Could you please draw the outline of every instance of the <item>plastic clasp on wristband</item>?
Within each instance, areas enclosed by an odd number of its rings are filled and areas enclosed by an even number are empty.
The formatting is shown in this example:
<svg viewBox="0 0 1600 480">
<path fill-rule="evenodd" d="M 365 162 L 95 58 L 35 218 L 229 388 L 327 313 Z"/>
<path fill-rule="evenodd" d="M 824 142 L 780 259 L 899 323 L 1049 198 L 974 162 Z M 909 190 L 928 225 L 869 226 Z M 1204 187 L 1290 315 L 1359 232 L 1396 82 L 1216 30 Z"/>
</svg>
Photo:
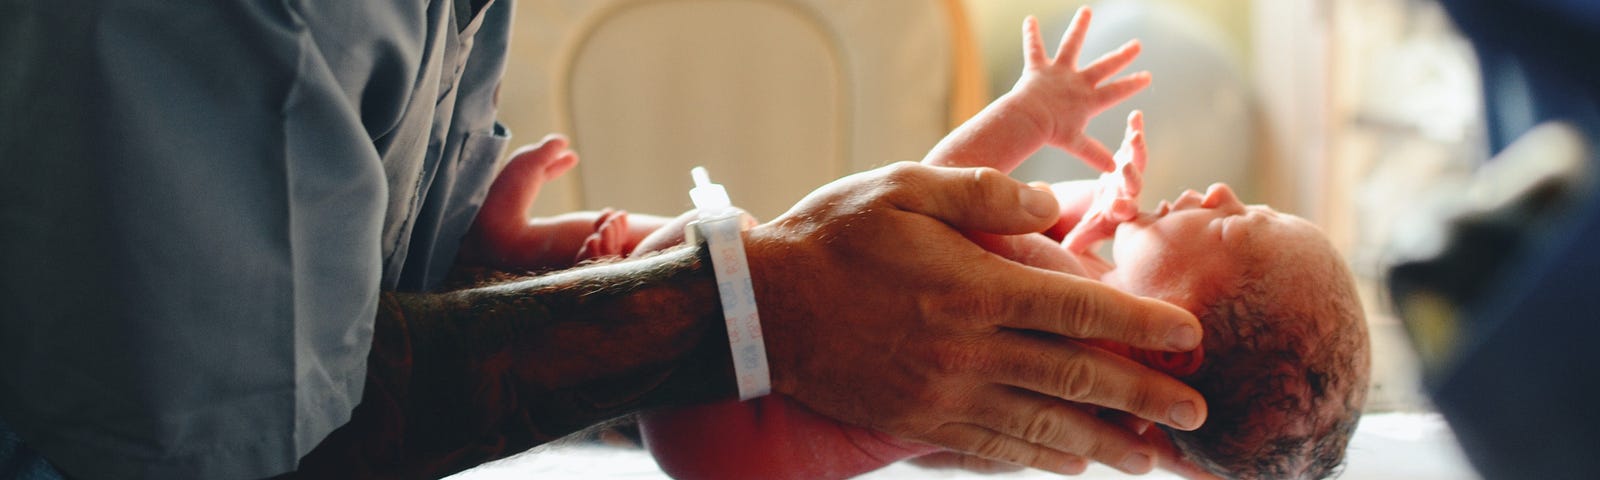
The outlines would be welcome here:
<svg viewBox="0 0 1600 480">
<path fill-rule="evenodd" d="M 698 212 L 698 219 L 687 227 L 687 238 L 694 243 L 705 242 L 709 251 L 726 324 L 740 399 L 747 400 L 771 393 L 771 380 L 750 272 L 747 263 L 742 234 L 744 221 L 742 212 L 732 206 L 724 188 L 718 184 L 711 183 L 705 167 L 695 167 L 691 172 L 697 186 L 689 192 Z"/>
</svg>

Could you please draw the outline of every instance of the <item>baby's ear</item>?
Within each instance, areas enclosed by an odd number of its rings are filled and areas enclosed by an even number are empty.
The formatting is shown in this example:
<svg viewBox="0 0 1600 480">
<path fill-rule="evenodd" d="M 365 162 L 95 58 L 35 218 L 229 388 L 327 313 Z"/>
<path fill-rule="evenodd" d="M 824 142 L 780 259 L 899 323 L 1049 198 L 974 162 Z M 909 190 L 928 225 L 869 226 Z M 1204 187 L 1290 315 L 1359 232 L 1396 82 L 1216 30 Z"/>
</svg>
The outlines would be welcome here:
<svg viewBox="0 0 1600 480">
<path fill-rule="evenodd" d="M 1176 377 L 1181 377 L 1191 375 L 1198 371 L 1204 360 L 1203 347 L 1198 347 L 1194 350 L 1187 352 L 1172 352 L 1150 351 L 1138 349 L 1134 349 L 1131 356 L 1137 361 L 1149 367 Z"/>
</svg>

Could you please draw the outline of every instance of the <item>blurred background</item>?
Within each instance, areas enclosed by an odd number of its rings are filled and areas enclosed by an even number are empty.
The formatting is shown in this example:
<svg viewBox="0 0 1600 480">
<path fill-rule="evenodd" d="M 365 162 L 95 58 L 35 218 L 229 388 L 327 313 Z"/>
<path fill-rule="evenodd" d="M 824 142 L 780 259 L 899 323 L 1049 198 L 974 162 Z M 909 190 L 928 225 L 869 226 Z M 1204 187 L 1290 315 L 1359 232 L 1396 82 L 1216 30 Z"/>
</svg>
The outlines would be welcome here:
<svg viewBox="0 0 1600 480">
<path fill-rule="evenodd" d="M 1375 426 L 1414 440 L 1435 465 L 1392 478 L 1459 478 L 1471 476 L 1422 391 L 1416 352 L 1380 292 L 1386 251 L 1402 213 L 1435 185 L 1468 175 L 1488 156 L 1481 85 L 1474 51 L 1436 2 L 1421 0 L 871 0 L 522 0 L 518 6 L 512 56 L 500 93 L 501 118 L 523 144 L 554 131 L 570 135 L 582 161 L 575 170 L 542 191 L 535 215 L 611 207 L 670 216 L 688 209 L 689 167 L 704 164 L 738 204 L 764 219 L 774 218 L 812 189 L 840 176 L 899 160 L 918 160 L 950 129 L 1011 87 L 1021 69 L 1020 27 L 1026 15 L 1038 16 L 1052 50 L 1075 8 L 1090 3 L 1096 11 L 1082 58 L 1092 59 L 1134 37 L 1143 41 L 1144 53 L 1127 71 L 1152 71 L 1153 86 L 1093 121 L 1088 132 L 1109 146 L 1121 143 L 1122 121 L 1132 108 L 1146 111 L 1151 158 L 1144 197 L 1148 203 L 1226 181 L 1249 203 L 1266 203 L 1322 225 L 1360 278 L 1373 335 L 1374 367 L 1368 413 L 1394 413 L 1401 423 Z M 1052 149 L 1037 154 L 1013 175 L 1023 180 L 1053 181 L 1094 177 L 1077 159 Z M 1406 472 L 1378 462 L 1351 472 Z"/>
</svg>

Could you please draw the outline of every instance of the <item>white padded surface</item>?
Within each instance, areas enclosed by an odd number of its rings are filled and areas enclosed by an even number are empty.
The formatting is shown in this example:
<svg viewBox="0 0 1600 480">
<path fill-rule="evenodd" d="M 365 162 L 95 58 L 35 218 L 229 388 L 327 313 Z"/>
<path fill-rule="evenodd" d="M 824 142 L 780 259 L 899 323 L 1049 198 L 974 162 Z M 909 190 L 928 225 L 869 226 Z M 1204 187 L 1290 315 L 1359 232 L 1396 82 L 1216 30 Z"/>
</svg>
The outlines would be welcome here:
<svg viewBox="0 0 1600 480">
<path fill-rule="evenodd" d="M 1468 480 L 1479 478 L 1465 461 L 1449 429 L 1440 416 L 1429 413 L 1387 413 L 1368 415 L 1362 419 L 1347 454 L 1347 466 L 1340 480 Z M 575 445 L 532 453 L 490 464 L 449 477 L 453 480 L 568 479 L 667 479 L 645 451 Z M 1176 480 L 1180 477 L 1162 472 L 1141 476 L 1127 475 L 1105 466 L 1095 465 L 1083 476 L 1065 477 L 1033 470 L 997 475 L 983 475 L 954 471 L 937 471 L 921 469 L 902 462 L 860 477 L 871 480 L 954 478 L 1018 480 L 1071 478 L 1082 479 L 1123 479 Z"/>
</svg>

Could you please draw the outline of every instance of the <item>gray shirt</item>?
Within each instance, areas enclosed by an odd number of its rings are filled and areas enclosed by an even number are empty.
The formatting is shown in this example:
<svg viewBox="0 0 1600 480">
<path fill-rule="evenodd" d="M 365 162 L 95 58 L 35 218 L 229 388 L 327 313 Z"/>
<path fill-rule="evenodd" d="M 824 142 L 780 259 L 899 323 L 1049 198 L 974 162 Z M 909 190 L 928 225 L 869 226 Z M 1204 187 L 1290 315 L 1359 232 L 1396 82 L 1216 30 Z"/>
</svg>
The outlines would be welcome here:
<svg viewBox="0 0 1600 480">
<path fill-rule="evenodd" d="M 372 0 L 62 1 L 0 0 L 0 415 L 25 441 L 69 475 L 85 478 L 247 478 L 284 472 L 333 429 L 345 422 L 360 397 L 379 289 L 420 290 L 438 284 L 485 194 L 508 134 L 494 122 L 494 90 L 503 68 L 510 13 L 509 0 Z"/>
</svg>

